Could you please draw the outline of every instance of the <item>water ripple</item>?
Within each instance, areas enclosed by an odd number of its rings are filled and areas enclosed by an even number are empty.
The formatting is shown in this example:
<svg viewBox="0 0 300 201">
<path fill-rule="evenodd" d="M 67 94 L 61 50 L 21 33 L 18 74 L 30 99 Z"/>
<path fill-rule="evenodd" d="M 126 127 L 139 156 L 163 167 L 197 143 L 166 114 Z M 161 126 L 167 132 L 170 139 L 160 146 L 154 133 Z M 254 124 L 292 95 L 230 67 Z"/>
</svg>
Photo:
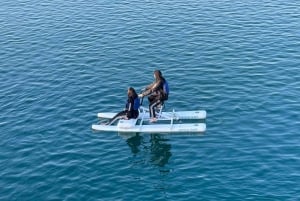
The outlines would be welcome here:
<svg viewBox="0 0 300 201">
<path fill-rule="evenodd" d="M 7 200 L 202 200 L 296 200 L 300 188 L 298 131 L 300 127 L 299 114 L 300 109 L 299 102 L 299 5 L 297 1 L 268 0 L 243 2 L 221 1 L 187 1 L 141 2 L 136 0 L 120 2 L 66 1 L 57 0 L 39 2 L 31 0 L 9 2 L 5 0 L 0 8 L 0 61 L 0 112 L 1 139 L 0 144 L 0 200 Z M 208 113 L 206 133 L 194 135 L 157 135 L 102 133 L 91 131 L 91 124 L 98 121 L 96 113 L 102 111 L 118 111 L 124 107 L 127 87 L 132 86 L 139 90 L 152 81 L 152 72 L 160 68 L 170 84 L 171 90 L 170 98 L 166 104 L 167 109 L 183 110 L 206 109 Z"/>
</svg>

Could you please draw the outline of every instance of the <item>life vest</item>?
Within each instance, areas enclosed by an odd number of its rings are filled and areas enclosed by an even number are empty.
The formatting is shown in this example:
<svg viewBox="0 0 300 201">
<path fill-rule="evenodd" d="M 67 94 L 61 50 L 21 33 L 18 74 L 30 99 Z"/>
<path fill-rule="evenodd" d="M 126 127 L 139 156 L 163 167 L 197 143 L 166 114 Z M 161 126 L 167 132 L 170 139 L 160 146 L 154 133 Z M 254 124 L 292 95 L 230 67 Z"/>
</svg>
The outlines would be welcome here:
<svg viewBox="0 0 300 201">
<path fill-rule="evenodd" d="M 169 92 L 169 85 L 167 81 L 165 80 L 163 84 L 164 99 L 164 100 L 168 100 Z"/>
<path fill-rule="evenodd" d="M 134 103 L 133 108 L 134 110 L 138 110 L 140 106 L 140 99 L 138 97 L 134 99 Z"/>
</svg>

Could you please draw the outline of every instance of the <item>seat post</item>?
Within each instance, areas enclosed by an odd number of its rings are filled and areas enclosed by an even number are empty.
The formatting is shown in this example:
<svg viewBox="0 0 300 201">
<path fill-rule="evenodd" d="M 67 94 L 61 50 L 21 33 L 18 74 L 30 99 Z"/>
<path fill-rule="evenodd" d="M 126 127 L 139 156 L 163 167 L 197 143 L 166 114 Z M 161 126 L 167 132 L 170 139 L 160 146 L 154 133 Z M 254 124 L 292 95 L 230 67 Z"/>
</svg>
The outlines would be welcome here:
<svg viewBox="0 0 300 201">
<path fill-rule="evenodd" d="M 164 102 L 163 102 L 157 107 L 157 111 L 158 115 L 156 115 L 160 118 L 162 114 L 162 112 L 164 108 Z"/>
</svg>

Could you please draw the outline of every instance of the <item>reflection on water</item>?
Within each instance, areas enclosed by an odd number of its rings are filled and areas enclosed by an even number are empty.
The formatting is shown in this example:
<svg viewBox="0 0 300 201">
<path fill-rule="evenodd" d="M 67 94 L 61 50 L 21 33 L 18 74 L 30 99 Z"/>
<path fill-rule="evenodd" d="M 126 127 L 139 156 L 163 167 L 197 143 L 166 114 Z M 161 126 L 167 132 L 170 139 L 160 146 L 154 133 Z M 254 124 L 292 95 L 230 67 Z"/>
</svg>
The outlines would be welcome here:
<svg viewBox="0 0 300 201">
<path fill-rule="evenodd" d="M 138 153 L 139 152 L 140 152 L 139 146 L 141 145 L 142 137 L 142 135 L 141 137 L 138 133 L 136 134 L 132 137 L 128 138 L 126 141 L 128 145 L 131 149 L 131 151 L 134 155 Z"/>
<path fill-rule="evenodd" d="M 171 153 L 171 145 L 166 143 L 168 140 L 163 138 L 161 135 L 153 134 L 152 136 L 151 134 L 150 144 L 151 158 L 150 160 L 152 163 L 161 167 L 165 166 L 168 162 L 172 154 Z"/>
<path fill-rule="evenodd" d="M 129 137 L 126 141 L 131 150 L 132 154 L 136 156 L 138 154 L 144 157 L 145 157 L 143 161 L 148 162 L 153 165 L 160 167 L 164 167 L 168 162 L 171 156 L 172 156 L 171 149 L 171 144 L 168 144 L 169 140 L 169 139 L 164 138 L 166 137 L 159 134 L 153 134 L 144 136 L 139 134 L 140 133 L 136 133 Z M 169 172 L 169 170 L 161 170 L 164 172 Z"/>
</svg>

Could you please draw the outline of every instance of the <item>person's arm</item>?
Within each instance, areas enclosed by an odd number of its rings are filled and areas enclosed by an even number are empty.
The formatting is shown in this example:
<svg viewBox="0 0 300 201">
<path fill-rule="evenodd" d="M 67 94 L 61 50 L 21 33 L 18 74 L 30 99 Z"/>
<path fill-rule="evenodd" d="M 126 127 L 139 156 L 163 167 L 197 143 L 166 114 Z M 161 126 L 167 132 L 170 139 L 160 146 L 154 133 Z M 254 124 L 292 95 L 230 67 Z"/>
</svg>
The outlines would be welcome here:
<svg viewBox="0 0 300 201">
<path fill-rule="evenodd" d="M 146 86 L 143 90 L 143 92 L 138 96 L 141 97 L 146 96 L 150 94 L 151 92 L 152 87 L 155 85 L 155 82 L 152 83 Z"/>
<path fill-rule="evenodd" d="M 160 86 L 162 81 L 160 80 L 157 81 L 153 83 L 147 87 L 145 88 L 148 89 L 141 94 L 140 93 L 140 97 L 146 96 L 156 91 Z"/>
<path fill-rule="evenodd" d="M 157 91 L 160 86 L 161 86 L 162 82 L 163 81 L 159 80 L 158 81 L 154 83 L 150 90 L 151 90 L 151 92 Z"/>
<path fill-rule="evenodd" d="M 153 88 L 153 87 L 156 83 L 156 81 L 153 82 L 147 86 L 146 85 L 146 90 L 148 90 L 152 88 Z"/>
</svg>

